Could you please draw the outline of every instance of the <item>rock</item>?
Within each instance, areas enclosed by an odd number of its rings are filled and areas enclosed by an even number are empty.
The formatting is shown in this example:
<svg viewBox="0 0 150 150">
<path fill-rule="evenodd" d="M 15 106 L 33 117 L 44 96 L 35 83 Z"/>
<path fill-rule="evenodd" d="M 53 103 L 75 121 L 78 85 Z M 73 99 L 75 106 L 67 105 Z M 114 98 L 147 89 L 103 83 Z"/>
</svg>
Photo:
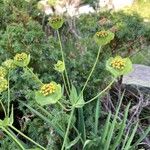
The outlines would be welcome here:
<svg viewBox="0 0 150 150">
<path fill-rule="evenodd" d="M 118 10 L 128 6 L 131 6 L 133 4 L 134 0 L 99 0 L 99 4 L 100 8 L 105 7 L 109 9 L 111 9 Z"/>
<path fill-rule="evenodd" d="M 133 67 L 133 72 L 123 77 L 123 84 L 130 85 L 134 85 L 144 87 L 150 88 L 150 67 L 148 66 L 138 64 L 134 64 Z"/>
</svg>

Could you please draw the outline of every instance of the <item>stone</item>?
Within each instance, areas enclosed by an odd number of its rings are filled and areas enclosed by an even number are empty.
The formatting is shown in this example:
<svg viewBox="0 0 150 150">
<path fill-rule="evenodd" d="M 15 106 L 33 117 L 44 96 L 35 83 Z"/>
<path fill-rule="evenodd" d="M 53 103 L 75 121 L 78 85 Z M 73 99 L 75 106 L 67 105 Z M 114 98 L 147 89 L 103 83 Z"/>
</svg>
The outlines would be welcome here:
<svg viewBox="0 0 150 150">
<path fill-rule="evenodd" d="M 150 66 L 143 65 L 139 64 L 133 64 L 133 72 L 132 72 L 129 74 L 124 76 L 123 79 L 123 84 L 130 85 L 134 85 L 144 87 L 150 88 Z"/>
</svg>

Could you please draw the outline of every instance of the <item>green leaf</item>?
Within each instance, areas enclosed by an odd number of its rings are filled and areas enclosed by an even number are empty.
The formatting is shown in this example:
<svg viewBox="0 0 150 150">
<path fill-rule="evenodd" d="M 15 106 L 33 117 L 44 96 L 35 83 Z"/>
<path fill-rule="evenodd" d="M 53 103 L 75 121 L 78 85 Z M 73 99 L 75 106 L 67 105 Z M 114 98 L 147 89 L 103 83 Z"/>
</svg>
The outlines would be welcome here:
<svg viewBox="0 0 150 150">
<path fill-rule="evenodd" d="M 122 101 L 124 94 L 125 93 L 123 93 L 119 103 L 119 106 L 118 106 L 113 120 L 108 133 L 107 136 L 106 142 L 105 145 L 104 150 L 108 150 L 110 146 L 110 145 L 113 135 L 115 127 L 117 121 L 116 121 L 118 116 L 119 110 L 121 106 Z"/>
<path fill-rule="evenodd" d="M 39 92 L 41 91 L 36 91 L 35 94 L 35 98 L 36 102 L 42 106 L 46 105 L 53 104 L 57 103 L 59 99 L 60 100 L 62 96 L 62 93 L 61 86 L 62 85 L 58 84 L 56 86 L 56 91 L 55 92 L 50 94 L 46 96 L 45 96 L 41 93 Z"/>
<path fill-rule="evenodd" d="M 98 120 L 99 122 L 100 112 L 100 100 L 98 99 L 96 104 L 95 115 L 95 124 L 94 131 L 96 136 L 98 132 L 98 122 L 99 124 Z"/>
<path fill-rule="evenodd" d="M 80 108 L 84 106 L 85 102 L 83 97 L 83 93 L 81 93 L 78 97 L 77 91 L 75 87 L 75 86 L 72 85 L 72 87 L 70 95 L 70 101 L 73 107 L 74 106 L 76 108 Z"/>
<path fill-rule="evenodd" d="M 73 106 L 76 102 L 78 98 L 77 90 L 76 89 L 74 85 L 72 85 L 72 88 L 70 94 L 70 101 Z"/>
<path fill-rule="evenodd" d="M 50 121 L 47 117 L 43 115 L 39 112 L 35 110 L 35 109 L 21 101 L 19 102 L 21 103 L 25 106 L 32 112 L 42 119 L 46 122 L 48 123 L 46 124 L 48 124 L 53 128 L 54 128 L 55 131 L 62 137 L 66 136 L 65 135 L 65 134 L 59 127 L 54 124 L 52 124 L 54 123 Z"/>
<path fill-rule="evenodd" d="M 129 150 L 130 148 L 130 146 L 134 137 L 137 130 L 138 124 L 138 122 L 137 122 L 132 132 L 130 137 L 129 137 L 127 142 L 124 148 L 124 150 Z"/>
<path fill-rule="evenodd" d="M 68 144 L 66 148 L 67 149 L 69 149 L 77 143 L 81 137 L 79 134 L 74 140 L 69 143 Z"/>
<path fill-rule="evenodd" d="M 122 135 L 123 135 L 123 132 L 126 126 L 126 123 L 129 110 L 130 104 L 130 102 L 126 108 L 123 120 L 121 125 L 120 130 L 117 137 L 116 136 L 115 142 L 112 147 L 112 150 L 116 150 L 116 147 L 120 144 Z"/>
<path fill-rule="evenodd" d="M 13 105 L 11 109 L 10 120 L 9 125 L 12 125 L 14 121 L 14 112 Z"/>
</svg>

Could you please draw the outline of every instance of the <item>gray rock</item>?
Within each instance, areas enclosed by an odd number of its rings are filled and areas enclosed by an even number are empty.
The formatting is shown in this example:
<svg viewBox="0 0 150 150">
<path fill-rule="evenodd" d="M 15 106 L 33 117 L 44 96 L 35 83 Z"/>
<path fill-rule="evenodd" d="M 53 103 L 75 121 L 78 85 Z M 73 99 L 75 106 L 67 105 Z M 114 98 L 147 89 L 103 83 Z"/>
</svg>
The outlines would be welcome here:
<svg viewBox="0 0 150 150">
<path fill-rule="evenodd" d="M 130 85 L 135 85 L 143 87 L 147 87 L 150 88 L 150 67 L 148 66 L 138 64 L 134 64 L 133 67 L 134 69 L 132 70 L 134 71 L 129 74 L 124 76 L 123 79 L 123 84 Z"/>
</svg>

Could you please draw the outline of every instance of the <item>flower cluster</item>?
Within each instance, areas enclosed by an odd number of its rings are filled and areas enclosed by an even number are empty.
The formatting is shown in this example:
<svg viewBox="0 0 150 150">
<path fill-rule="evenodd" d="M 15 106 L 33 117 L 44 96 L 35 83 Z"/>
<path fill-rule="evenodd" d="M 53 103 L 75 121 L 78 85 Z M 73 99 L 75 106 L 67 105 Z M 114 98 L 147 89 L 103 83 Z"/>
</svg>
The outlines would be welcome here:
<svg viewBox="0 0 150 150">
<path fill-rule="evenodd" d="M 94 36 L 95 42 L 99 45 L 101 46 L 104 45 L 108 44 L 110 41 L 114 39 L 114 33 L 110 32 L 112 31 L 106 31 L 105 30 L 101 31 L 96 32 L 96 34 Z"/>
<path fill-rule="evenodd" d="M 54 69 L 57 71 L 62 73 L 65 69 L 65 63 L 62 61 L 58 60 L 58 62 L 54 65 Z"/>
<path fill-rule="evenodd" d="M 14 60 L 19 61 L 23 61 L 27 59 L 28 55 L 26 53 L 22 53 L 20 54 L 16 54 L 14 58 Z"/>
<path fill-rule="evenodd" d="M 59 16 L 51 16 L 53 17 L 49 18 L 49 24 L 52 28 L 56 30 L 62 27 L 62 26 L 64 22 L 63 18 Z"/>
<path fill-rule="evenodd" d="M 4 78 L 7 74 L 7 71 L 4 67 L 0 66 L 0 78 Z"/>
<path fill-rule="evenodd" d="M 128 58 L 123 58 L 120 56 L 115 56 L 117 57 L 112 58 L 114 57 L 109 58 L 107 62 L 106 63 L 106 69 L 111 73 L 112 73 L 113 76 L 118 77 L 118 76 L 127 74 L 131 72 L 132 70 L 132 63 L 130 59 Z"/>
<path fill-rule="evenodd" d="M 125 66 L 125 60 L 121 59 L 123 58 L 117 57 L 113 59 L 111 63 L 111 65 L 114 69 L 123 70 Z"/>
<path fill-rule="evenodd" d="M 0 78 L 0 93 L 4 91 L 8 88 L 8 83 L 6 79 L 1 77 Z"/>
<path fill-rule="evenodd" d="M 96 36 L 100 38 L 100 37 L 104 37 L 108 36 L 108 33 L 105 31 L 99 31 L 101 32 L 97 32 L 96 35 Z"/>
<path fill-rule="evenodd" d="M 23 52 L 24 53 L 17 54 L 15 55 L 14 60 L 15 65 L 20 67 L 24 67 L 28 65 L 30 61 L 30 55 L 27 55 L 27 54 Z"/>
<path fill-rule="evenodd" d="M 46 96 L 55 92 L 56 90 L 56 85 L 55 84 L 51 82 L 52 83 L 46 84 L 45 84 L 41 87 L 40 92 L 41 93 L 45 96 Z"/>
<path fill-rule="evenodd" d="M 15 68 L 15 65 L 13 60 L 11 59 L 7 59 L 9 60 L 4 61 L 2 65 L 8 69 L 10 70 L 11 69 Z"/>
</svg>

